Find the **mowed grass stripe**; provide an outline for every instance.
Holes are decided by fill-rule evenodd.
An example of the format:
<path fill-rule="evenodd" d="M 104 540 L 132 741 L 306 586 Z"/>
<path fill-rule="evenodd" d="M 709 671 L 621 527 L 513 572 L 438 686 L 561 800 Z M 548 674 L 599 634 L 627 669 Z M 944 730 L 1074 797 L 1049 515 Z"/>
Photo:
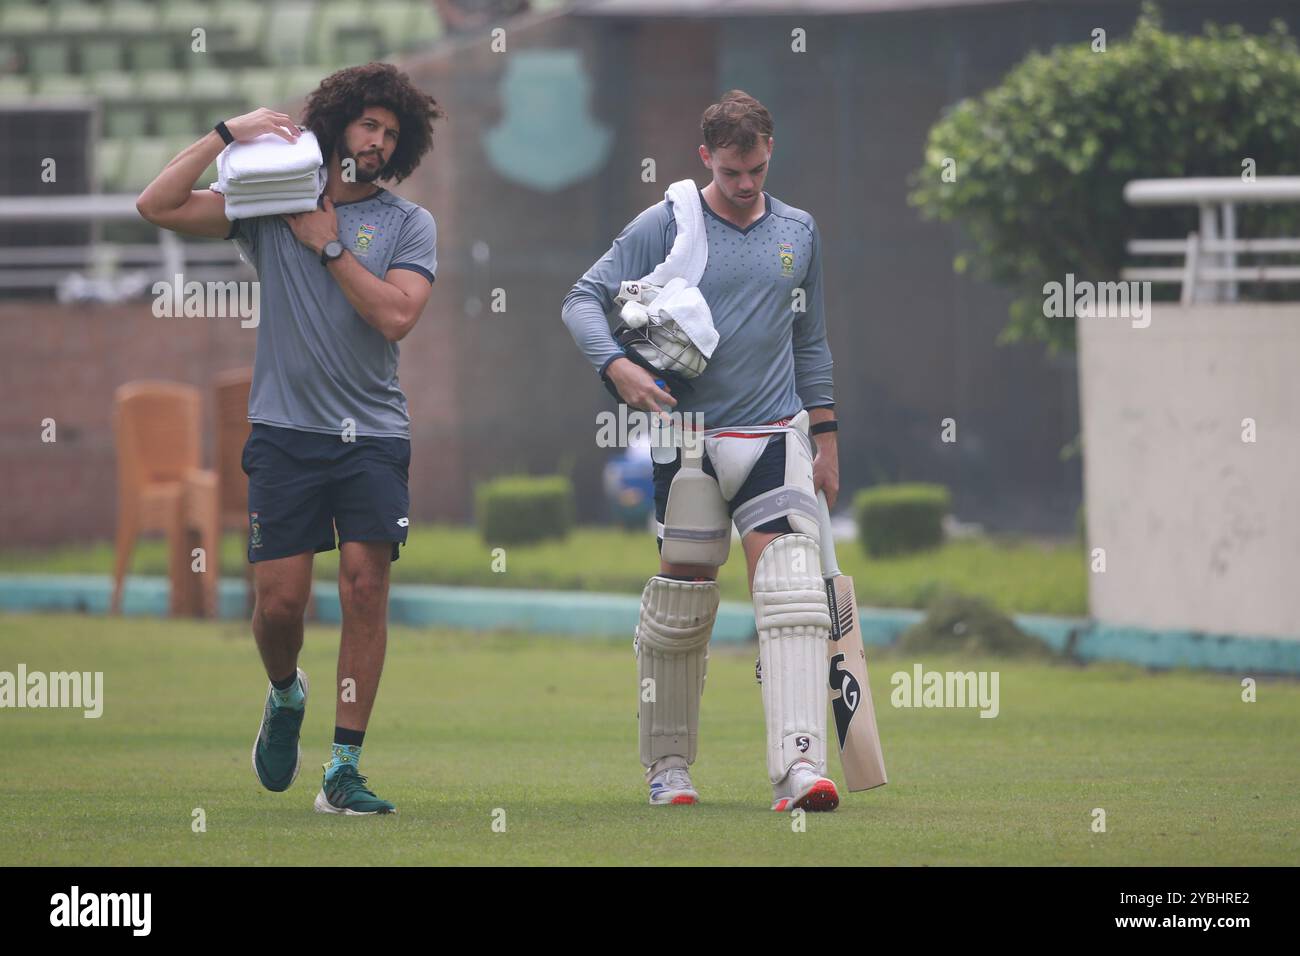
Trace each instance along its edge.
<path fill-rule="evenodd" d="M 314 684 L 305 725 L 303 772 L 290 792 L 271 795 L 258 787 L 248 760 L 266 686 L 250 635 L 238 624 L 11 614 L 0 618 L 0 669 L 104 671 L 105 713 L 98 721 L 60 710 L 0 710 L 9 772 L 1 786 L 0 863 L 83 865 L 577 864 L 1244 865 L 1293 863 L 1300 855 L 1295 741 L 1300 730 L 1300 683 L 1261 678 L 1257 704 L 1242 703 L 1239 676 L 1184 672 L 1152 674 L 1126 664 L 1077 667 L 925 658 L 925 670 L 998 670 L 1001 714 L 984 720 L 977 711 L 893 708 L 889 675 L 915 663 L 890 652 L 871 656 L 872 683 L 891 782 L 876 792 L 848 795 L 834 815 L 807 815 L 805 832 L 792 832 L 790 817 L 769 812 L 760 694 L 753 677 L 754 649 L 714 651 L 703 706 L 700 758 L 692 772 L 704 802 L 696 808 L 649 808 L 636 749 L 636 680 L 630 640 L 571 642 L 556 638 L 395 628 L 362 766 L 379 794 L 399 804 L 398 818 L 339 819 L 310 811 L 332 732 L 337 629 L 309 627 L 303 663 Z M 1107 833 L 1089 829 L 1096 806 L 1106 810 Z M 191 832 L 191 811 L 206 812 L 207 833 Z M 496 808 L 505 809 L 506 833 L 491 830 Z"/>

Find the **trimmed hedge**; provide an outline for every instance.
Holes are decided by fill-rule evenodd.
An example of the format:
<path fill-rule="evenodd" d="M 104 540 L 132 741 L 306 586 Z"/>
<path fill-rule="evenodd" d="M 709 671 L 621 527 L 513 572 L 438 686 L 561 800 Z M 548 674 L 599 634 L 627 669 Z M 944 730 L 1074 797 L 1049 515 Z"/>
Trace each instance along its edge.
<path fill-rule="evenodd" d="M 951 509 L 951 495 L 944 486 L 932 484 L 904 483 L 878 486 L 860 491 L 854 499 L 854 510 L 860 542 L 865 553 L 872 557 L 894 556 L 935 548 L 943 543 L 942 519 Z"/>
<path fill-rule="evenodd" d="M 574 491 L 570 480 L 563 476 L 539 476 L 517 475 L 498 478 L 478 485 L 475 490 L 477 524 L 484 542 L 490 546 L 531 543 L 554 538 L 564 539 L 573 527 L 575 519 Z"/>

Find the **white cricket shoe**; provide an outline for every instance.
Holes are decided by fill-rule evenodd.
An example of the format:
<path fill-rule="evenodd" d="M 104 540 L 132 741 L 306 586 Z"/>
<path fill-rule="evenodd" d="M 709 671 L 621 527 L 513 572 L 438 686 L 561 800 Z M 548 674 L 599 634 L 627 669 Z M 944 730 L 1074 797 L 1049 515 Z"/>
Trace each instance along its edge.
<path fill-rule="evenodd" d="M 799 808 L 807 812 L 834 811 L 840 801 L 834 781 L 820 775 L 812 765 L 804 760 L 795 763 L 782 781 L 774 787 L 773 811 L 790 811 Z"/>
<path fill-rule="evenodd" d="M 673 767 L 659 772 L 650 781 L 649 805 L 686 805 L 698 803 L 699 795 L 693 787 L 689 773 L 685 768 Z"/>

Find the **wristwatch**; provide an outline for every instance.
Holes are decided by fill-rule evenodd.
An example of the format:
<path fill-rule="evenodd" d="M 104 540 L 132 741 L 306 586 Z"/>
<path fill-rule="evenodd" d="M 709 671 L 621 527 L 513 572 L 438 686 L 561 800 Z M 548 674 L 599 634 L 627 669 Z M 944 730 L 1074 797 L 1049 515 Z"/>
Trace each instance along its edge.
<path fill-rule="evenodd" d="M 320 258 L 322 265 L 328 265 L 328 263 L 340 257 L 343 252 L 343 247 L 340 241 L 336 240 L 332 240 L 326 244 L 323 248 Z"/>

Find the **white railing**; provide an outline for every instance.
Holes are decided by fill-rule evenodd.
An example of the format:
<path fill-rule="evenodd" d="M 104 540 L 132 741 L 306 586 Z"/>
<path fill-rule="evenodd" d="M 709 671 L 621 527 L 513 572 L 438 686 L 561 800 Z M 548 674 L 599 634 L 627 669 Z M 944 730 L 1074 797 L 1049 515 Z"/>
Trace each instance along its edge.
<path fill-rule="evenodd" d="M 1300 265 L 1238 265 L 1238 254 L 1257 256 L 1300 253 L 1300 239 L 1237 239 L 1236 205 L 1252 203 L 1300 203 L 1300 177 L 1261 177 L 1248 181 L 1238 177 L 1135 180 L 1125 185 L 1124 199 L 1133 206 L 1194 205 L 1199 208 L 1199 228 L 1184 239 L 1160 240 L 1132 240 L 1126 245 L 1130 255 L 1182 256 L 1182 266 L 1123 268 L 1122 279 L 1180 284 L 1182 303 L 1207 302 L 1237 301 L 1239 282 L 1300 282 Z"/>
<path fill-rule="evenodd" d="M 0 247 L 0 292 L 9 289 L 53 289 L 76 296 L 78 290 L 97 288 L 105 299 L 131 297 L 125 292 L 158 279 L 169 280 L 179 273 L 197 281 L 227 279 L 251 271 L 233 244 L 185 240 L 172 231 L 159 228 L 157 243 L 113 243 L 96 241 L 83 245 Z M 137 209 L 135 194 L 93 194 L 39 198 L 27 197 L 0 197 L 0 229 L 8 231 L 17 223 L 142 221 Z"/>

